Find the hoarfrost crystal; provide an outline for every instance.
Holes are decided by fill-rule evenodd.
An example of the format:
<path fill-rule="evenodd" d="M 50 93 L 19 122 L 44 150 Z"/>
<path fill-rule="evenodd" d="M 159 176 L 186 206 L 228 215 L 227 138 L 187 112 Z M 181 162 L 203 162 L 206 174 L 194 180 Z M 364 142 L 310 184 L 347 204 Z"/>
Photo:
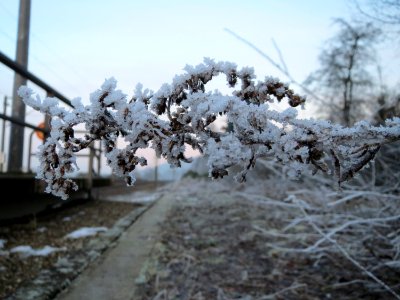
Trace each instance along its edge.
<path fill-rule="evenodd" d="M 293 108 L 304 104 L 305 98 L 294 93 L 287 85 L 276 78 L 266 77 L 264 81 L 256 82 L 253 68 L 238 69 L 235 64 L 227 62 L 215 62 L 207 57 L 201 65 L 185 67 L 186 73 L 176 76 L 171 84 L 165 84 L 155 93 L 137 85 L 133 97 L 128 100 L 127 96 L 117 89 L 117 82 L 114 78 L 106 79 L 101 88 L 90 95 L 90 105 L 84 106 L 79 98 L 72 100 L 73 110 L 67 110 L 60 107 L 53 97 L 42 100 L 38 97 L 34 98 L 33 91 L 26 87 L 21 87 L 18 92 L 26 104 L 39 111 L 52 115 L 51 134 L 39 150 L 40 165 L 37 176 L 47 182 L 47 191 L 66 199 L 71 191 L 77 189 L 77 185 L 67 176 L 76 170 L 76 153 L 89 147 L 92 142 L 101 139 L 108 164 L 116 175 L 124 177 L 129 186 L 135 182 L 134 171 L 137 165 L 147 165 L 146 159 L 137 154 L 137 150 L 152 147 L 157 155 L 165 158 L 171 166 L 180 167 L 182 162 L 191 162 L 184 154 L 187 145 L 207 155 L 210 177 L 217 178 L 225 176 L 231 166 L 238 165 L 242 168 L 235 178 L 245 181 L 247 172 L 253 168 L 259 158 L 268 158 L 285 164 L 288 174 L 297 177 L 305 170 L 328 172 L 333 171 L 339 183 L 350 179 L 374 157 L 381 145 L 400 139 L 400 118 L 387 119 L 385 126 L 375 127 L 366 122 L 360 122 L 350 129 L 325 121 L 297 120 L 297 111 Z M 205 85 L 219 74 L 225 74 L 228 86 L 233 89 L 231 95 L 223 95 L 218 92 L 205 92 Z M 232 128 L 231 132 L 213 131 L 211 126 L 218 116 L 225 115 Z M 292 108 L 279 112 L 269 109 L 268 102 L 286 100 Z M 82 138 L 74 137 L 75 127 L 83 123 L 88 133 Z M 116 147 L 118 137 L 123 137 L 128 144 L 122 150 Z"/>

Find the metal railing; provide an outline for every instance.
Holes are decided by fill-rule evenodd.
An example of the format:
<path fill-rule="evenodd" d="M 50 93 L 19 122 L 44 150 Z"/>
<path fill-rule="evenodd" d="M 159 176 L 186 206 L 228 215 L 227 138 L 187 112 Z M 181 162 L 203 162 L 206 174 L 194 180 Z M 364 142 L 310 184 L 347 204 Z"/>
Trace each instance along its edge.
<path fill-rule="evenodd" d="M 35 84 L 45 90 L 47 94 L 57 98 L 68 106 L 72 107 L 70 100 L 45 82 L 29 71 L 23 66 L 8 57 L 0 51 L 0 62 Z M 88 176 L 88 184 L 89 190 L 93 185 L 93 176 L 100 175 L 101 161 L 101 157 L 102 153 L 101 149 L 101 145 L 97 148 L 92 145 L 89 148 L 89 154 L 80 154 L 76 156 L 84 156 L 89 157 Z M 49 129 L 36 126 L 16 118 L 8 116 L 4 113 L 0 113 L 0 119 L 17 124 L 23 127 L 32 129 L 29 138 L 28 161 L 28 171 L 31 171 L 31 156 L 35 153 L 32 153 L 32 138 L 35 131 L 43 132 L 45 137 L 50 133 Z M 97 173 L 94 169 L 94 159 L 97 159 Z M 4 129 L 2 135 L 2 139 L 4 139 Z"/>
<path fill-rule="evenodd" d="M 90 153 L 86 154 L 76 154 L 77 157 L 88 157 L 89 159 L 88 174 L 90 178 L 101 175 L 100 174 L 101 166 L 101 159 L 102 151 L 101 146 L 100 144 L 97 148 L 94 144 L 88 147 Z M 32 141 L 35 131 L 32 131 L 29 136 L 28 157 L 28 165 L 27 167 L 29 172 L 32 172 L 31 163 L 31 158 L 37 154 L 31 150 L 33 145 Z M 74 133 L 79 134 L 83 134 L 87 133 L 87 131 L 79 130 L 75 130 Z M 97 159 L 97 170 L 95 170 L 94 165 L 94 159 Z M 41 128 L 40 128 L 42 132 L 46 131 Z"/>
<path fill-rule="evenodd" d="M 3 156 L 4 154 L 5 134 L 5 121 L 7 121 L 20 125 L 20 126 L 32 129 L 32 133 L 36 131 L 38 131 L 43 132 L 45 136 L 49 133 L 48 129 L 38 127 L 15 118 L 8 116 L 4 113 L 0 113 L 0 119 L 3 119 L 2 137 L 1 146 L 1 151 Z M 0 171 L 3 172 L 4 162 L 1 162 L 1 167 Z"/>
<path fill-rule="evenodd" d="M 53 96 L 57 98 L 69 106 L 72 107 L 71 101 L 66 98 L 66 97 L 50 86 L 42 80 L 32 73 L 30 72 L 24 67 L 18 63 L 8 57 L 0 51 L 0 62 L 1 62 L 16 72 L 45 90 L 48 94 Z"/>

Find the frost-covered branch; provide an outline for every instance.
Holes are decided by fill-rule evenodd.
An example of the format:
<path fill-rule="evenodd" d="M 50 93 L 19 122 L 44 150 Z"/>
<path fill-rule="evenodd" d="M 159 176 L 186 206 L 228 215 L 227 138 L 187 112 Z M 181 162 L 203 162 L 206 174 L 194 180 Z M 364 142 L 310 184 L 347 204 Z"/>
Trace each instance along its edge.
<path fill-rule="evenodd" d="M 342 274 L 329 282 L 324 280 L 324 285 L 338 291 L 348 285 L 354 285 L 365 293 L 380 295 L 386 291 L 399 298 L 398 276 L 400 268 L 400 245 L 399 230 L 400 210 L 397 202 L 398 198 L 395 194 L 391 195 L 374 191 L 369 191 L 367 185 L 363 194 L 358 188 L 352 191 L 350 183 L 344 186 L 344 191 L 332 193 L 328 186 L 319 184 L 318 178 L 305 175 L 302 181 L 283 182 L 271 172 L 268 180 L 257 180 L 257 176 L 249 175 L 253 180 L 238 192 L 231 193 L 232 197 L 239 197 L 249 204 L 253 205 L 260 210 L 265 209 L 264 215 L 265 223 L 256 221 L 252 225 L 253 229 L 267 240 L 267 248 L 278 264 L 283 261 L 282 266 L 286 266 L 287 261 L 293 260 L 297 262 L 302 260 L 323 275 L 324 271 Z M 274 200 L 274 190 L 285 191 L 286 198 L 279 195 Z M 350 294 L 349 299 L 360 298 Z M 258 175 L 263 171 L 258 169 Z"/>
<path fill-rule="evenodd" d="M 305 170 L 328 172 L 333 171 L 337 176 L 339 183 L 348 180 L 371 160 L 382 144 L 400 139 L 400 118 L 389 119 L 384 126 L 375 127 L 364 121 L 347 128 L 326 121 L 306 120 L 297 119 L 297 111 L 293 108 L 278 112 L 269 108 L 268 102 L 287 100 L 290 106 L 294 107 L 304 104 L 305 98 L 296 94 L 284 83 L 272 77 L 256 82 L 253 68 L 237 69 L 236 64 L 205 59 L 203 63 L 195 67 L 185 66 L 186 73 L 175 77 L 172 84 L 164 84 L 156 94 L 138 85 L 131 100 L 116 87 L 116 80 L 111 78 L 90 96 L 90 105 L 84 106 L 78 98 L 72 101 L 74 108 L 70 111 L 60 107 L 55 98 L 34 98 L 32 90 L 22 86 L 18 92 L 28 106 L 52 116 L 50 136 L 40 148 L 39 155 L 40 163 L 38 177 L 47 181 L 47 191 L 66 199 L 70 191 L 78 189 L 76 185 L 67 175 L 76 170 L 76 153 L 88 147 L 95 140 L 103 141 L 107 161 L 115 174 L 124 177 L 128 185 L 135 183 L 134 170 L 137 165 L 146 165 L 146 158 L 137 155 L 137 150 L 152 147 L 158 156 L 164 157 L 170 165 L 178 167 L 184 162 L 191 162 L 184 154 L 187 144 L 208 157 L 209 175 L 213 178 L 221 178 L 228 174 L 228 168 L 235 165 L 243 167 L 236 176 L 239 181 L 245 181 L 247 173 L 256 163 L 259 158 L 266 158 L 278 161 L 284 165 L 288 174 L 296 178 Z M 205 85 L 219 74 L 225 74 L 228 85 L 234 89 L 231 95 L 223 95 L 219 92 L 206 92 Z M 233 132 L 219 132 L 211 130 L 211 124 L 223 114 L 233 126 Z M 75 126 L 83 123 L 88 133 L 82 139 L 74 136 Z M 125 148 L 116 148 L 117 137 L 123 137 L 127 144 Z"/>
<path fill-rule="evenodd" d="M 356 260 L 335 240 L 331 238 L 332 234 L 325 234 L 322 229 L 317 226 L 313 221 L 304 209 L 300 203 L 299 202 L 299 207 L 306 218 L 313 228 L 322 236 L 325 241 L 325 239 L 327 240 L 337 247 L 341 253 L 359 269 L 363 272 L 367 274 L 369 277 L 380 285 L 386 290 L 393 295 L 396 299 L 400 299 L 400 295 L 396 293 L 393 289 L 380 279 L 374 274 L 368 270 L 363 266 Z"/>

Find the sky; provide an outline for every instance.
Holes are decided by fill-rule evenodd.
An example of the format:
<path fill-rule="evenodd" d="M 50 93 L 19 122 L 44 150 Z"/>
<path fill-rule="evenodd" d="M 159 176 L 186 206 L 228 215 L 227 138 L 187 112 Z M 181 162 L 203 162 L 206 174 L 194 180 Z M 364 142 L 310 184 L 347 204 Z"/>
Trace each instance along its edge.
<path fill-rule="evenodd" d="M 160 1 L 152 0 L 142 1 L 120 0 L 109 1 L 97 0 L 72 0 L 66 1 L 32 0 L 28 69 L 69 98 L 82 97 L 84 103 L 88 103 L 89 94 L 101 86 L 105 79 L 114 76 L 118 82 L 118 88 L 130 96 L 139 81 L 144 87 L 156 90 L 165 82 L 171 82 L 175 74 L 180 74 L 186 64 L 195 65 L 202 62 L 204 57 L 234 62 L 240 67 L 251 66 L 260 80 L 269 75 L 280 77 L 284 81 L 288 80 L 264 58 L 227 32 L 225 27 L 246 39 L 279 62 L 279 57 L 272 40 L 278 45 L 290 73 L 297 81 L 302 82 L 310 73 L 318 68 L 318 56 L 326 40 L 335 33 L 334 18 L 350 19 L 354 10 L 348 0 L 309 0 L 305 1 L 287 0 L 212 1 L 208 0 L 198 1 L 178 0 Z M 19 0 L 0 0 L 0 50 L 14 60 L 16 49 L 17 21 Z M 0 98 L 12 95 L 13 72 L 0 64 Z M 28 110 L 27 122 L 37 123 L 35 115 Z M 43 93 L 39 88 L 33 87 L 39 93 Z"/>
<path fill-rule="evenodd" d="M 124 0 L 106 1 L 92 0 L 80 1 L 76 0 L 64 1 L 32 0 L 30 45 L 28 66 L 29 70 L 52 85 L 63 94 L 70 98 L 79 96 L 85 98 L 102 84 L 105 78 L 113 76 L 118 80 L 120 88 L 128 94 L 132 93 L 136 83 L 141 82 L 144 86 L 156 90 L 165 82 L 170 82 L 175 74 L 180 73 L 185 65 L 201 63 L 204 57 L 210 57 L 216 60 L 233 61 L 240 66 L 253 66 L 260 80 L 267 75 L 281 75 L 263 58 L 223 29 L 227 28 L 247 39 L 274 58 L 279 59 L 273 46 L 272 39 L 277 43 L 293 76 L 301 81 L 318 66 L 317 57 L 324 40 L 334 32 L 333 18 L 349 16 L 349 6 L 346 1 L 339 0 L 323 1 L 268 0 L 262 1 L 153 1 L 134 1 Z M 17 26 L 18 0 L 0 0 L 0 50 L 11 58 L 15 58 Z M 5 76 L 11 78 L 0 84 L 0 93 L 9 95 L 12 84 L 12 76 Z M 7 70 L 3 65 L 0 73 L 3 77 Z"/>

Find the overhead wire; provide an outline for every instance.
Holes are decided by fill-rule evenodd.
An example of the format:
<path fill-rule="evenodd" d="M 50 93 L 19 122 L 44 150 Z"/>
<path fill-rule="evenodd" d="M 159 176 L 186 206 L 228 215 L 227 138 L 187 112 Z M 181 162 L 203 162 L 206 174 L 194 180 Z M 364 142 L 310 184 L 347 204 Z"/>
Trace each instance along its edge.
<path fill-rule="evenodd" d="M 38 43 L 41 47 L 46 49 L 49 53 L 55 57 L 57 61 L 61 62 L 62 65 L 82 81 L 88 86 L 93 87 L 96 85 L 91 82 L 89 82 L 87 78 L 78 72 L 71 64 L 67 63 L 65 59 L 61 58 L 54 49 L 53 49 L 45 42 L 34 32 L 31 30 L 30 34 L 32 35 L 34 42 Z M 47 64 L 45 63 L 34 54 L 30 54 L 34 60 L 36 62 L 43 67 L 49 71 L 68 85 L 70 89 L 72 89 L 79 94 L 82 93 L 81 89 L 77 87 L 66 79 L 53 69 Z M 8 10 L 8 8 L 4 6 L 4 4 L 0 2 L 0 9 L 2 9 L 10 19 L 15 20 L 17 19 L 17 16 Z M 15 39 L 6 32 L 0 29 L 0 33 L 1 33 L 14 43 Z"/>

